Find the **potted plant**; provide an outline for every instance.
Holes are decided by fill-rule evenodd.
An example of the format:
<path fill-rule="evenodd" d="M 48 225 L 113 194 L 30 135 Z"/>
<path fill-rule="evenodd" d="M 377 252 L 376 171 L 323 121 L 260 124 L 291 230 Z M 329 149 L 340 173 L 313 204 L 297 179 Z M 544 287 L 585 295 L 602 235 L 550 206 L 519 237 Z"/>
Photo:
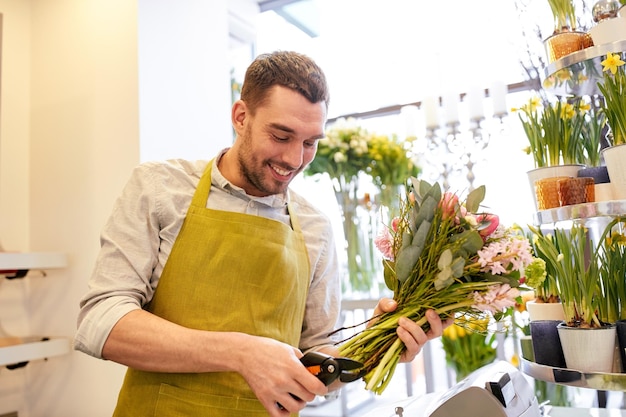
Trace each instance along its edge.
<path fill-rule="evenodd" d="M 575 52 L 584 48 L 585 44 L 585 32 L 576 31 L 577 26 L 575 8 L 574 4 L 572 0 L 547 0 L 554 18 L 554 33 L 544 41 L 548 62 L 551 63 L 566 55 Z"/>
<path fill-rule="evenodd" d="M 575 224 L 568 230 L 555 228 L 552 234 L 544 234 L 541 229 L 532 228 L 537 246 L 545 256 L 547 268 L 552 270 L 555 274 L 566 320 L 558 326 L 558 333 L 567 367 L 586 372 L 612 372 L 613 358 L 616 336 L 615 325 L 602 322 L 598 315 L 598 308 L 601 298 L 598 292 L 599 267 L 598 250 L 590 240 L 586 228 L 579 224 Z"/>
<path fill-rule="evenodd" d="M 598 312 L 600 320 L 616 324 L 622 367 L 622 371 L 626 373 L 626 279 L 626 237 L 623 232 L 625 219 L 619 217 L 612 220 L 606 227 L 600 238 L 598 251 L 599 271 L 599 278 L 598 285 L 599 299 Z"/>
<path fill-rule="evenodd" d="M 581 138 L 586 121 L 586 116 L 589 106 L 579 99 L 571 103 L 559 100 L 543 104 L 538 97 L 533 97 L 525 104 L 519 108 L 513 108 L 517 113 L 529 142 L 526 152 L 532 156 L 536 168 L 528 172 L 529 183 L 537 209 L 544 209 L 558 206 L 558 197 L 549 195 L 545 193 L 539 196 L 551 197 L 556 204 L 548 204 L 537 196 L 536 182 L 545 179 L 563 177 L 577 177 L 579 169 L 584 168 L 585 153 L 584 142 Z M 556 182 L 548 182 L 545 186 L 551 186 L 553 194 L 556 194 Z"/>
<path fill-rule="evenodd" d="M 553 14 L 554 20 L 554 33 L 565 32 L 575 30 L 577 25 L 575 11 L 575 7 L 572 0 L 548 0 L 548 3 Z"/>
<path fill-rule="evenodd" d="M 610 146 L 602 151 L 611 181 L 612 194 L 614 199 L 626 199 L 626 166 L 623 162 L 626 158 L 626 70 L 625 63 L 620 54 L 608 53 L 606 57 L 602 62 L 603 70 L 603 77 L 598 83 L 598 87 L 603 96 L 602 108 L 606 116 L 610 131 L 609 138 Z"/>
<path fill-rule="evenodd" d="M 527 234 L 532 246 L 533 252 L 536 259 L 537 266 L 531 265 L 534 268 L 543 269 L 544 274 L 535 273 L 527 275 L 531 277 L 524 282 L 524 286 L 533 290 L 534 297 L 526 302 L 526 307 L 531 321 L 544 320 L 551 320 L 564 321 L 565 317 L 561 301 L 557 284 L 555 271 L 551 264 L 546 262 L 547 255 L 541 251 L 541 247 L 537 245 L 537 240 L 534 235 L 535 229 L 531 227 L 531 231 Z"/>
<path fill-rule="evenodd" d="M 578 177 L 591 177 L 594 181 L 594 201 L 603 201 L 612 200 L 612 194 L 608 170 L 601 157 L 601 153 L 604 139 L 608 128 L 606 116 L 602 108 L 597 106 L 590 106 L 585 116 L 585 122 L 582 129 L 582 144 L 584 152 L 584 158 L 580 161 L 586 166 L 578 171 Z"/>

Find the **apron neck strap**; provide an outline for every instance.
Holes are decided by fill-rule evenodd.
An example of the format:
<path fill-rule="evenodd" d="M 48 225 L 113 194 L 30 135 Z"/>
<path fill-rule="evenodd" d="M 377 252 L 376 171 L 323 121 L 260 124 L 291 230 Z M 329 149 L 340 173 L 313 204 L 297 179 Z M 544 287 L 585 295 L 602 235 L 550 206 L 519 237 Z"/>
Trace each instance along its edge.
<path fill-rule="evenodd" d="M 208 198 L 211 186 L 211 173 L 215 158 L 210 160 L 202 176 L 192 199 L 191 205 L 197 207 L 202 208 L 206 208 L 206 202 Z M 293 230 L 297 232 L 301 232 L 301 228 L 298 219 L 293 210 L 293 206 L 290 201 L 292 199 L 288 198 L 287 208 Z M 287 193 L 290 193 L 289 189 Z"/>

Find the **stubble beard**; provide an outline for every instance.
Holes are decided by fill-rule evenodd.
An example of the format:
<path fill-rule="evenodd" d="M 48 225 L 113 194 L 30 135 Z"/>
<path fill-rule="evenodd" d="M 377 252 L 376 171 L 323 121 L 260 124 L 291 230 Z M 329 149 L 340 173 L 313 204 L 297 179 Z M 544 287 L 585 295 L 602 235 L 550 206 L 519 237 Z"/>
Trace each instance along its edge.
<path fill-rule="evenodd" d="M 266 168 L 271 169 L 269 161 L 261 161 L 255 156 L 252 145 L 252 136 L 250 131 L 246 128 L 246 132 L 241 137 L 242 142 L 241 151 L 237 157 L 238 159 L 240 172 L 245 181 L 259 193 L 266 196 L 284 193 L 288 187 L 288 183 L 280 182 L 276 181 L 266 173 Z"/>

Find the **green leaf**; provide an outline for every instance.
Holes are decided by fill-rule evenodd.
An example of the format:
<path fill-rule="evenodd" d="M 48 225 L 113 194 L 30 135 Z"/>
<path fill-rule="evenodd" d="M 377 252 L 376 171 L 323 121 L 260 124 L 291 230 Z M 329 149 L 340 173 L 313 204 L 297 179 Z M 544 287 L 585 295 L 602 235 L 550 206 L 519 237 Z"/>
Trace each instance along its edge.
<path fill-rule="evenodd" d="M 451 236 L 450 242 L 460 242 L 460 246 L 458 249 L 456 254 L 463 257 L 466 257 L 474 254 L 483 247 L 484 243 L 482 238 L 479 233 L 473 230 L 467 230 L 459 234 Z"/>
<path fill-rule="evenodd" d="M 423 198 L 425 199 L 429 197 L 430 196 L 438 203 L 441 201 L 442 195 L 441 189 L 439 183 L 434 183 L 436 184 L 432 185 L 428 191 L 426 191 Z M 425 183 L 429 185 L 431 184 Z"/>
<path fill-rule="evenodd" d="M 439 200 L 435 201 L 435 200 L 432 196 L 428 195 L 422 204 L 417 215 L 414 220 L 415 227 L 419 228 L 423 221 L 431 222 L 434 219 L 435 211 L 439 203 Z"/>
<path fill-rule="evenodd" d="M 477 188 L 471 191 L 468 196 L 466 200 L 466 208 L 468 212 L 473 213 L 477 213 L 480 207 L 480 205 L 484 199 L 486 194 L 486 188 L 483 184 Z"/>
<path fill-rule="evenodd" d="M 415 264 L 421 253 L 421 248 L 412 245 L 402 249 L 398 254 L 395 265 L 396 277 L 400 283 L 404 283 L 407 279 L 411 273 L 415 265 Z"/>
<path fill-rule="evenodd" d="M 397 285 L 398 281 L 394 273 L 394 262 L 386 260 L 387 261 L 383 261 L 383 267 L 384 265 L 383 274 L 385 283 L 388 289 L 394 292 L 397 290 Z"/>
<path fill-rule="evenodd" d="M 416 199 L 422 200 L 422 199 L 428 191 L 432 186 L 426 181 L 417 179 L 416 177 L 411 177 L 411 183 L 413 187 Z"/>
<path fill-rule="evenodd" d="M 430 221 L 424 220 L 420 225 L 416 233 L 413 237 L 411 245 L 416 246 L 420 248 L 420 253 L 424 248 L 426 240 L 431 228 L 432 223 Z M 413 261 L 417 262 L 417 258 Z"/>
<path fill-rule="evenodd" d="M 451 267 L 453 274 L 455 278 L 460 278 L 463 274 L 464 272 L 465 260 L 463 257 L 457 257 L 452 263 Z"/>
<path fill-rule="evenodd" d="M 412 240 L 411 233 L 407 232 L 409 231 L 404 231 L 402 235 L 401 249 L 402 249 L 410 245 Z"/>

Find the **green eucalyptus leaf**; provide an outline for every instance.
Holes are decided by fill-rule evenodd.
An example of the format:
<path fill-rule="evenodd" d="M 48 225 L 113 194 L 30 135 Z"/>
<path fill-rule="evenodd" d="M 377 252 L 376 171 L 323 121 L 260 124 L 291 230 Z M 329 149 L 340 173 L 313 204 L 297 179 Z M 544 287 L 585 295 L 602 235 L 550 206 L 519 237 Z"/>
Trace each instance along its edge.
<path fill-rule="evenodd" d="M 431 228 L 432 223 L 428 221 L 424 220 L 420 225 L 416 233 L 413 237 L 411 244 L 412 246 L 416 246 L 420 248 L 420 253 L 424 249 L 425 243 Z M 413 261 L 417 263 L 417 258 Z"/>
<path fill-rule="evenodd" d="M 392 261 L 385 260 L 387 261 L 383 261 L 383 274 L 385 283 L 388 289 L 395 293 L 397 289 L 398 285 L 398 281 L 394 272 L 394 267 L 395 263 Z"/>
<path fill-rule="evenodd" d="M 417 219 L 419 215 L 420 206 L 416 203 L 415 203 L 411 209 L 409 213 L 409 224 L 410 232 L 414 234 L 416 231 L 418 224 Z"/>
<path fill-rule="evenodd" d="M 401 284 L 405 282 L 410 275 L 421 253 L 421 248 L 412 245 L 407 247 L 400 250 L 396 259 L 395 264 L 396 277 Z"/>
<path fill-rule="evenodd" d="M 427 199 L 429 196 L 431 197 L 438 203 L 441 201 L 442 195 L 441 189 L 439 184 L 438 183 L 434 183 L 431 187 L 430 184 L 426 183 L 430 188 L 424 192 L 423 196 L 423 200 Z"/>
<path fill-rule="evenodd" d="M 415 177 L 411 177 L 410 180 L 413 190 L 416 201 L 421 202 L 423 198 L 426 193 L 431 187 L 429 183 L 423 180 L 419 180 L 419 179 Z"/>
<path fill-rule="evenodd" d="M 432 222 L 439 200 L 435 201 L 433 197 L 429 195 L 423 202 L 415 219 L 415 226 L 419 228 L 422 222 L 425 221 Z"/>
<path fill-rule="evenodd" d="M 412 235 L 410 232 L 406 231 L 404 231 L 402 235 L 401 249 L 402 249 L 410 245 L 412 240 Z"/>
<path fill-rule="evenodd" d="M 483 184 L 477 188 L 471 191 L 468 196 L 466 200 L 466 208 L 468 212 L 473 213 L 477 213 L 480 207 L 480 205 L 484 199 L 486 194 L 486 188 Z"/>
<path fill-rule="evenodd" d="M 463 276 L 465 263 L 465 259 L 462 257 L 458 257 L 452 262 L 451 266 L 452 272 L 455 278 L 459 278 Z"/>

